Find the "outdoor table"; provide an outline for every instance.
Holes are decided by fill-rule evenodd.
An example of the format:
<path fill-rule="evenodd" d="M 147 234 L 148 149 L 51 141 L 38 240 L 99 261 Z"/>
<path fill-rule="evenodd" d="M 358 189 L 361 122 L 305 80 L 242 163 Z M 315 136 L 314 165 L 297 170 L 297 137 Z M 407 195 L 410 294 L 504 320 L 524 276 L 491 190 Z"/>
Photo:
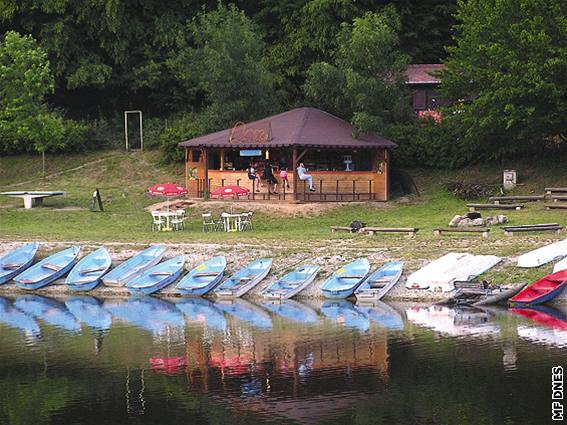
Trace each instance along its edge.
<path fill-rule="evenodd" d="M 61 195 L 65 195 L 65 192 L 57 191 L 13 191 L 9 192 L 4 192 L 0 193 L 2 195 L 13 197 L 18 197 L 24 199 L 24 209 L 31 209 L 33 206 L 42 205 L 44 198 L 49 197 Z"/>
<path fill-rule="evenodd" d="M 170 222 L 171 218 L 175 217 L 178 215 L 174 212 L 168 211 L 164 212 L 158 212 L 158 216 L 165 219 L 166 223 L 166 225 L 163 229 L 163 231 L 174 231 L 175 229 L 170 226 Z"/>
<path fill-rule="evenodd" d="M 242 214 L 233 214 L 223 213 L 221 216 L 224 226 L 224 230 L 227 232 L 236 232 L 241 231 L 241 226 Z"/>

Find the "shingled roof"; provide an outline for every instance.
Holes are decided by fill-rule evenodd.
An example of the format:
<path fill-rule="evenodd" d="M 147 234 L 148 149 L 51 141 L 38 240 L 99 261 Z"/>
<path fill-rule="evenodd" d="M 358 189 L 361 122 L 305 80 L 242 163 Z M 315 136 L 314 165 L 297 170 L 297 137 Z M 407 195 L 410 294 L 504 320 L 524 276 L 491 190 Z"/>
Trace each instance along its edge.
<path fill-rule="evenodd" d="M 420 84 L 440 84 L 441 82 L 440 78 L 436 74 L 440 71 L 446 70 L 446 66 L 443 64 L 410 64 L 406 70 L 407 84 L 411 85 Z"/>
<path fill-rule="evenodd" d="M 179 146 L 186 148 L 204 147 L 215 148 L 239 148 L 291 147 L 332 148 L 353 148 L 358 149 L 395 148 L 397 145 L 391 141 L 374 134 L 361 134 L 357 138 L 353 137 L 353 125 L 337 117 L 318 109 L 307 107 L 302 107 L 259 120 L 195 138 L 179 143 Z"/>

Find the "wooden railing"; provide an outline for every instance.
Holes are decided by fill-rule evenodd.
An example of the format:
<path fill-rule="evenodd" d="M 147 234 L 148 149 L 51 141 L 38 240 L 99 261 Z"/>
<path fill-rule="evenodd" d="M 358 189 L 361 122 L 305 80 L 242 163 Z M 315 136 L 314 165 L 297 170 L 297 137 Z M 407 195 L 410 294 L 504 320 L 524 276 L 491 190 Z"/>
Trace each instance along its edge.
<path fill-rule="evenodd" d="M 348 180 L 341 179 L 333 180 L 325 179 L 327 180 L 314 180 L 313 185 L 316 190 L 311 192 L 306 181 L 298 181 L 296 199 L 300 201 L 315 202 L 327 202 L 372 201 L 377 200 L 378 196 L 374 191 L 374 181 Z M 293 189 L 287 189 L 284 184 L 280 189 L 278 194 L 272 194 L 268 192 L 256 192 L 256 181 L 252 181 L 252 190 L 247 197 L 242 197 L 239 199 L 254 200 L 294 200 Z M 197 197 L 204 197 L 205 179 L 199 179 L 197 186 Z M 240 186 L 241 179 L 236 180 L 222 179 L 220 187 L 224 186 L 233 185 Z M 218 187 L 212 187 L 212 179 L 209 179 L 209 186 L 213 191 Z"/>

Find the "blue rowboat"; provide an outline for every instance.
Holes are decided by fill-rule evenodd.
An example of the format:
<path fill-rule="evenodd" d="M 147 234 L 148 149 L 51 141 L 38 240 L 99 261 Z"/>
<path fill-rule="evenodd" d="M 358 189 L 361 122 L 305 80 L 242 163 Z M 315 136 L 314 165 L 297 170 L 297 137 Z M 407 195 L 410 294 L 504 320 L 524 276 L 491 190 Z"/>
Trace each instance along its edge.
<path fill-rule="evenodd" d="M 201 296 L 207 293 L 211 290 L 222 280 L 226 266 L 226 258 L 223 256 L 218 256 L 210 259 L 194 268 L 185 276 L 184 276 L 176 286 L 176 289 L 181 293 L 185 295 Z"/>
<path fill-rule="evenodd" d="M 315 310 L 308 306 L 297 301 L 289 299 L 283 300 L 265 300 L 261 302 L 261 306 L 272 313 L 283 318 L 296 323 L 305 324 L 314 324 L 319 322 L 319 316 Z"/>
<path fill-rule="evenodd" d="M 81 330 L 80 322 L 70 313 L 62 303 L 53 299 L 37 295 L 25 295 L 17 298 L 14 304 L 18 309 L 47 323 L 70 332 L 77 333 Z"/>
<path fill-rule="evenodd" d="M 357 299 L 366 299 L 379 300 L 387 294 L 399 280 L 402 274 L 403 268 L 403 262 L 399 261 L 389 262 L 368 276 L 360 285 L 355 292 Z"/>
<path fill-rule="evenodd" d="M 96 331 L 105 331 L 110 329 L 112 325 L 112 317 L 110 313 L 103 308 L 99 300 L 93 297 L 87 296 L 74 296 L 65 301 L 65 305 L 71 314 L 77 318 L 81 322 L 85 324 L 92 329 Z"/>
<path fill-rule="evenodd" d="M 149 331 L 153 334 L 157 336 L 166 334 L 169 328 L 173 327 L 180 331 L 184 328 L 185 324 L 182 313 L 172 303 L 152 297 L 144 297 L 140 298 L 131 298 L 126 301 L 105 301 L 104 308 L 111 313 L 114 318 L 130 323 L 135 326 Z"/>
<path fill-rule="evenodd" d="M 38 289 L 45 286 L 63 276 L 72 268 L 76 261 L 80 251 L 80 246 L 73 246 L 50 256 L 35 264 L 18 275 L 14 279 L 18 287 L 25 289 L 32 290 Z"/>
<path fill-rule="evenodd" d="M 9 253 L 1 258 L 0 259 L 0 285 L 5 283 L 12 279 L 15 276 L 22 272 L 33 263 L 34 258 L 39 246 L 39 242 L 34 242 L 32 243 L 26 244 L 13 250 Z"/>
<path fill-rule="evenodd" d="M 315 278 L 320 269 L 320 267 L 312 265 L 306 265 L 298 268 L 279 279 L 263 291 L 262 294 L 265 298 L 272 299 L 287 299 L 296 295 L 312 282 Z"/>
<path fill-rule="evenodd" d="M 218 331 L 224 332 L 227 327 L 227 322 L 223 312 L 218 309 L 215 304 L 208 300 L 203 298 L 185 298 L 176 303 L 176 307 L 185 315 L 188 320 L 194 323 L 198 323 L 202 325 L 206 328 L 211 328 Z"/>
<path fill-rule="evenodd" d="M 361 332 L 365 332 L 369 330 L 370 326 L 370 323 L 367 317 L 355 308 L 351 302 L 347 300 L 325 300 L 321 307 L 321 311 L 326 317 L 330 319 L 336 324 L 349 328 L 355 329 Z"/>
<path fill-rule="evenodd" d="M 238 320 L 249 324 L 260 329 L 271 329 L 273 325 L 270 317 L 268 313 L 252 303 L 243 299 L 238 298 L 238 299 L 223 299 L 214 301 L 217 308 L 234 317 Z"/>
<path fill-rule="evenodd" d="M 26 335 L 35 336 L 39 336 L 41 331 L 38 322 L 32 317 L 15 307 L 11 301 L 0 296 L 0 323 L 1 323 L 16 329 L 23 330 Z"/>
<path fill-rule="evenodd" d="M 145 271 L 143 274 L 127 283 L 126 286 L 130 293 L 137 295 L 148 295 L 159 291 L 177 280 L 181 275 L 184 267 L 185 259 L 182 254 L 171 259 L 156 265 Z"/>
<path fill-rule="evenodd" d="M 224 298 L 236 298 L 245 294 L 266 277 L 270 270 L 272 263 L 272 259 L 260 259 L 252 262 L 237 272 L 214 289 L 214 292 L 217 297 Z"/>
<path fill-rule="evenodd" d="M 323 284 L 321 289 L 323 294 L 326 298 L 331 298 L 335 299 L 346 298 L 352 295 L 356 289 L 366 277 L 370 268 L 370 264 L 366 258 L 358 259 L 344 266 L 331 275 Z"/>
<path fill-rule="evenodd" d="M 166 250 L 166 246 L 156 245 L 145 249 L 126 261 L 122 263 L 101 278 L 105 286 L 123 286 L 135 277 L 139 276 L 145 271 L 160 262 Z"/>
<path fill-rule="evenodd" d="M 111 258 L 104 246 L 81 259 L 73 268 L 67 277 L 65 282 L 69 287 L 71 289 L 77 291 L 88 291 L 94 289 L 101 281 L 101 277 L 107 272 L 111 265 Z"/>
<path fill-rule="evenodd" d="M 395 309 L 383 302 L 379 301 L 373 301 L 369 303 L 363 303 L 357 302 L 356 309 L 362 313 L 373 322 L 384 328 L 391 330 L 404 330 L 404 325 L 403 320 L 400 314 Z"/>

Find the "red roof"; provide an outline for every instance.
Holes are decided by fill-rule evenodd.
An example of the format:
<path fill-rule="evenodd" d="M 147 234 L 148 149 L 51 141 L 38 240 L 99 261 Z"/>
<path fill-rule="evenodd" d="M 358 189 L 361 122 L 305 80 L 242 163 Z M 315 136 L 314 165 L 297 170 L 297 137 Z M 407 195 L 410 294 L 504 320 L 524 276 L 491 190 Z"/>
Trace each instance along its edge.
<path fill-rule="evenodd" d="M 374 134 L 362 134 L 355 138 L 353 136 L 354 127 L 349 123 L 337 117 L 318 109 L 307 107 L 302 107 L 246 124 L 240 123 L 231 128 L 195 138 L 179 143 L 181 147 L 242 148 L 287 147 L 338 148 L 374 149 L 379 148 L 395 148 L 397 145 L 391 141 Z"/>
<path fill-rule="evenodd" d="M 407 80 L 407 84 L 441 84 L 441 79 L 434 74 L 447 68 L 444 64 L 410 64 L 406 70 Z"/>

